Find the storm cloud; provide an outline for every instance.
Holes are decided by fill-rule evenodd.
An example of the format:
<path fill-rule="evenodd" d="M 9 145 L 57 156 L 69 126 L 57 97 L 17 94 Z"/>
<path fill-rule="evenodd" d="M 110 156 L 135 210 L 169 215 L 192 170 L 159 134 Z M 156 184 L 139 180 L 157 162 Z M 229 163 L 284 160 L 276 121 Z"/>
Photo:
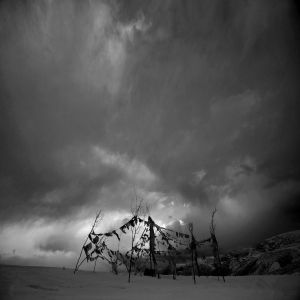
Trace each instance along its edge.
<path fill-rule="evenodd" d="M 32 242 L 32 248 L 44 251 L 69 251 L 79 243 L 68 244 L 53 232 L 55 224 L 78 220 L 77 229 L 81 221 L 91 218 L 99 208 L 112 214 L 122 212 L 114 221 L 122 220 L 130 209 L 131 200 L 137 195 L 150 205 L 153 216 L 168 226 L 177 225 L 179 219 L 183 222 L 193 221 L 200 235 L 206 235 L 211 209 L 218 207 L 217 224 L 225 246 L 246 243 L 247 232 L 256 232 L 252 242 L 271 234 L 298 228 L 300 164 L 299 115 L 299 6 L 293 1 L 103 1 L 46 1 L 2 1 L 0 5 L 0 138 L 1 142 L 0 163 L 0 219 L 3 237 L 12 227 L 15 235 L 19 226 L 38 223 L 54 225 L 47 236 Z"/>

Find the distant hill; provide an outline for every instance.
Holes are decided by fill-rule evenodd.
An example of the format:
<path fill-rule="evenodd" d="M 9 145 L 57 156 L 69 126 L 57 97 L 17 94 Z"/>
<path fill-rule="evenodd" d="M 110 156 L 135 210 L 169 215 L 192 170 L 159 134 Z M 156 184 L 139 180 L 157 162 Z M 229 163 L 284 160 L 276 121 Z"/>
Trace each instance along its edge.
<path fill-rule="evenodd" d="M 296 230 L 270 237 L 259 243 L 254 247 L 234 249 L 226 253 L 221 253 L 222 269 L 222 273 L 226 276 L 231 275 L 235 276 L 246 275 L 288 274 L 300 274 L 300 230 Z M 186 250 L 178 251 L 176 257 L 176 269 L 178 275 L 191 275 L 192 271 L 191 256 L 190 252 L 187 248 Z M 200 275 L 217 275 L 218 273 L 214 265 L 214 257 L 204 255 L 203 249 L 199 249 L 198 256 L 198 263 L 200 271 Z M 163 256 L 157 255 L 158 269 L 161 274 L 172 274 L 170 263 L 167 256 Z M 142 268 L 148 267 L 148 262 L 141 262 Z M 204 249 L 206 253 L 211 253 L 211 249 Z"/>
<path fill-rule="evenodd" d="M 278 274 L 289 274 L 300 273 L 300 230 L 296 230 L 271 237 L 259 243 L 254 248 L 245 248 L 232 251 L 222 257 L 225 271 L 229 275 L 247 275 Z"/>

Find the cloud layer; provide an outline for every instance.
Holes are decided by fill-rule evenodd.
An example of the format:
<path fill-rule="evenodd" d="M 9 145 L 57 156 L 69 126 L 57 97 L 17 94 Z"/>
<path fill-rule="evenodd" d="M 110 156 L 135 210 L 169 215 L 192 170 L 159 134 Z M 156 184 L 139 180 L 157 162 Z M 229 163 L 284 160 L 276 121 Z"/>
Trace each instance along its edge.
<path fill-rule="evenodd" d="M 185 222 L 193 221 L 200 236 L 206 234 L 210 212 L 216 205 L 219 212 L 217 221 L 223 245 L 247 243 L 246 233 L 256 232 L 253 241 L 270 234 L 299 227 L 299 135 L 296 130 L 299 126 L 299 41 L 298 5 L 291 1 L 245 1 L 237 2 L 201 1 L 46 1 L 5 1 L 0 4 L 0 95 L 1 99 L 0 122 L 1 151 L 0 156 L 0 202 L 1 236 L 10 239 L 9 230 L 14 230 L 14 236 L 23 225 L 44 222 L 53 228 L 58 224 L 67 224 L 75 219 L 78 228 L 80 222 L 92 217 L 96 209 L 101 208 L 109 213 L 122 212 L 117 221 L 125 217 L 136 194 L 149 204 L 153 215 L 165 225 L 176 226 L 179 219 Z M 28 249 L 68 252 L 77 245 L 65 242 L 63 237 L 72 231 L 71 225 L 63 235 L 48 231 L 44 240 L 32 229 L 37 242 L 33 241 Z M 11 251 L 12 245 L 1 251 Z"/>

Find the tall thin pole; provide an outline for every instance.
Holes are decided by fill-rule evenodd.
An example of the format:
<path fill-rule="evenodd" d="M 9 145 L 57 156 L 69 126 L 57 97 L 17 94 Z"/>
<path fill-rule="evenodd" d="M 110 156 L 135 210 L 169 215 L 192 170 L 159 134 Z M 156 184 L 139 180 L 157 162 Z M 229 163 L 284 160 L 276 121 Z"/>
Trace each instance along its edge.
<path fill-rule="evenodd" d="M 212 213 L 210 229 L 213 252 L 216 264 L 217 269 L 218 281 L 219 279 L 220 274 L 220 270 L 221 268 L 222 269 L 221 259 L 220 258 L 218 242 L 216 238 L 215 232 L 215 228 L 214 217 L 217 210 L 215 208 Z M 222 270 L 221 270 L 222 274 L 223 281 L 225 282 L 225 278 L 223 273 Z"/>
<path fill-rule="evenodd" d="M 87 237 L 81 249 L 81 251 L 77 261 L 76 264 L 75 268 L 73 273 L 75 274 L 78 269 L 79 265 L 78 266 L 81 256 L 82 256 L 83 248 L 87 242 L 89 238 L 90 237 Z M 101 213 L 101 209 L 97 214 L 95 218 L 94 222 L 89 234 L 93 232 L 94 228 L 96 225 Z"/>
<path fill-rule="evenodd" d="M 216 237 L 214 233 L 212 233 L 212 239 L 214 246 L 214 254 L 217 267 L 218 279 L 219 281 L 219 276 L 222 276 L 224 282 L 225 282 L 225 278 L 223 273 L 222 270 L 222 265 L 219 252 L 219 248 L 218 243 Z"/>
<path fill-rule="evenodd" d="M 95 272 L 97 259 L 95 259 L 94 267 L 93 272 Z"/>
<path fill-rule="evenodd" d="M 198 276 L 199 278 L 200 276 L 200 268 L 198 262 L 198 258 L 196 245 L 196 241 L 194 241 L 195 243 L 195 253 L 194 257 L 197 270 Z"/>
<path fill-rule="evenodd" d="M 159 278 L 159 274 L 157 274 L 157 264 L 155 256 L 155 241 L 154 226 L 154 222 L 150 216 L 148 218 L 149 226 L 149 230 L 150 238 L 149 236 L 150 256 L 150 264 L 153 260 L 154 271 L 152 275 L 153 277 L 157 275 L 158 275 Z M 152 265 L 151 267 L 151 273 L 152 271 Z"/>
<path fill-rule="evenodd" d="M 131 251 L 129 265 L 128 280 L 129 284 L 130 283 L 131 275 L 132 265 L 133 249 L 134 239 L 132 239 L 131 247 Z"/>
<path fill-rule="evenodd" d="M 191 236 L 191 241 L 190 245 L 191 253 L 192 269 L 193 275 L 194 284 L 196 284 L 195 272 L 194 261 L 194 254 L 196 243 L 195 245 L 195 240 L 193 234 L 193 223 L 190 223 L 189 225 L 189 229 Z"/>
<path fill-rule="evenodd" d="M 191 252 L 192 250 L 191 255 L 192 253 L 192 265 L 193 279 L 195 285 L 196 283 L 195 274 L 194 259 L 194 251 L 192 248 Z"/>

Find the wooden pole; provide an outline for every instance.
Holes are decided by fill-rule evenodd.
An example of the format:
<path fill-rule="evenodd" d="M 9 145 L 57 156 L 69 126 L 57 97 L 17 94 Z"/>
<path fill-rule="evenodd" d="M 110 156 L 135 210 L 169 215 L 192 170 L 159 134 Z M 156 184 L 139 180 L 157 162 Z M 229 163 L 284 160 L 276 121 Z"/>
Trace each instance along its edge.
<path fill-rule="evenodd" d="M 212 234 L 212 239 L 215 244 L 215 254 L 214 252 L 215 256 L 215 259 L 217 263 L 217 267 L 218 279 L 219 281 L 219 277 L 220 275 L 222 276 L 224 282 L 225 282 L 225 278 L 223 272 L 222 273 L 222 274 L 220 274 L 220 270 L 222 269 L 222 266 L 219 252 L 219 248 L 217 240 L 215 234 Z"/>
<path fill-rule="evenodd" d="M 128 279 L 128 283 L 130 283 L 131 276 L 132 264 L 133 249 L 133 241 L 132 239 L 131 251 L 129 265 Z"/>
<path fill-rule="evenodd" d="M 196 283 L 195 274 L 194 259 L 194 250 L 192 250 L 192 265 L 193 279 L 195 285 Z"/>
<path fill-rule="evenodd" d="M 154 261 L 153 262 L 153 266 L 154 268 L 153 271 L 153 277 L 156 276 L 157 272 L 157 264 L 155 256 L 155 241 L 154 226 L 154 222 L 150 216 L 148 217 L 149 227 L 150 235 L 149 239 L 150 247 L 150 262 Z"/>
<path fill-rule="evenodd" d="M 79 264 L 80 259 L 83 251 L 83 248 L 88 240 L 89 237 L 87 237 L 81 249 L 81 251 L 77 261 L 76 264 L 75 268 L 73 273 L 75 274 L 82 262 Z M 97 214 L 92 227 L 89 234 L 92 233 L 93 230 L 96 225 L 97 222 L 100 216 L 101 212 L 101 209 Z"/>
<path fill-rule="evenodd" d="M 150 266 L 150 270 L 152 270 L 152 260 L 151 251 L 149 250 Z"/>
<path fill-rule="evenodd" d="M 195 272 L 194 261 L 194 257 L 195 245 L 196 247 L 195 242 L 195 240 L 193 234 L 193 223 L 190 223 L 189 225 L 189 229 L 191 236 L 191 241 L 190 245 L 191 253 L 192 269 L 193 275 L 194 284 L 196 284 Z"/>
<path fill-rule="evenodd" d="M 215 233 L 215 229 L 216 227 L 214 221 L 214 217 L 216 212 L 217 212 L 216 208 L 215 208 L 212 213 L 210 229 L 212 246 L 213 248 L 213 252 L 216 263 L 218 278 L 219 281 L 220 271 L 220 270 L 222 267 L 221 261 L 219 253 L 219 248 Z M 222 276 L 224 283 L 225 281 L 225 279 L 222 271 Z"/>
<path fill-rule="evenodd" d="M 199 278 L 200 276 L 200 268 L 198 263 L 198 259 L 197 250 L 195 246 L 195 256 L 194 257 L 197 270 L 198 276 Z M 195 243 L 196 245 L 196 242 Z"/>
<path fill-rule="evenodd" d="M 77 271 L 79 268 L 86 259 L 86 256 L 78 265 Z"/>
<path fill-rule="evenodd" d="M 93 272 L 95 272 L 97 259 L 95 259 L 94 268 L 93 267 Z"/>

